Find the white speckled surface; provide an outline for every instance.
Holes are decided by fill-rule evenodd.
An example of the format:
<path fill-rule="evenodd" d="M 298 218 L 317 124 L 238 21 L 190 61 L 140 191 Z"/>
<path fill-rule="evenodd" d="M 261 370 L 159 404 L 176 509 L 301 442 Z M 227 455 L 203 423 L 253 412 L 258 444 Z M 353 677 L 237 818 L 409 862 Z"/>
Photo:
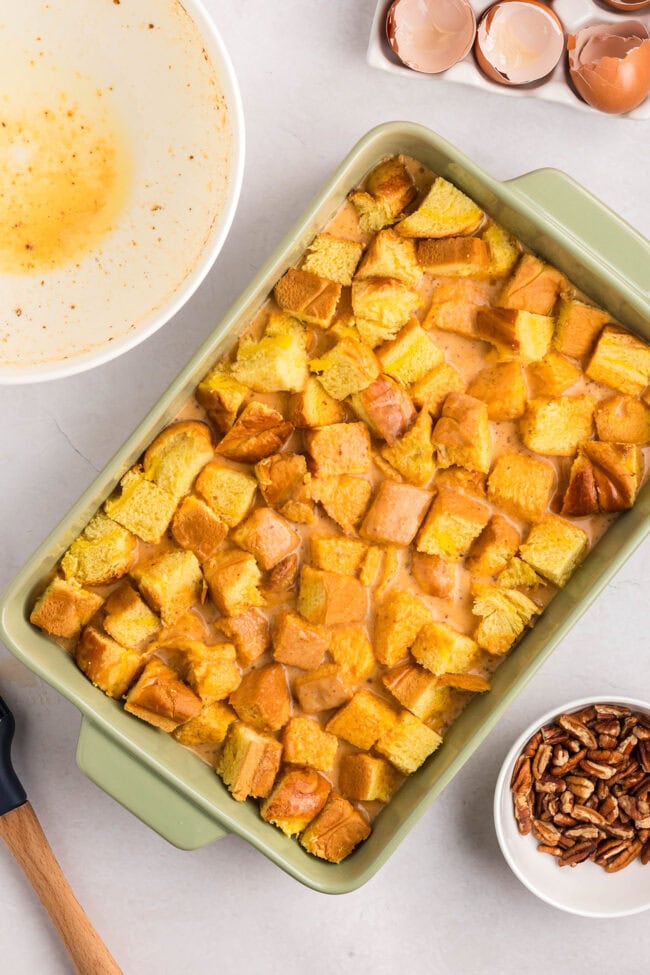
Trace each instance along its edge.
<path fill-rule="evenodd" d="M 492 734 L 370 885 L 342 898 L 328 898 L 302 888 L 242 842 L 231 837 L 193 854 L 174 850 L 95 788 L 74 766 L 74 753 L 80 718 L 75 710 L 0 649 L 0 685 L 18 717 L 15 763 L 73 887 L 128 975 L 204 975 L 217 971 L 224 975 L 323 975 L 334 971 L 389 975 L 400 969 L 419 975 L 467 975 L 609 970 L 642 971 L 650 954 L 648 915 L 613 921 L 591 921 L 560 914 L 532 897 L 511 874 L 498 849 L 491 819 L 492 792 L 498 769 L 512 740 L 534 715 L 562 700 L 588 694 L 640 694 L 646 661 L 650 549 L 646 543 L 589 611 Z M 238 71 L 247 119 L 248 154 L 242 199 L 232 233 L 209 277 L 182 313 L 140 348 L 90 373 L 40 386 L 0 388 L 1 588 L 85 488 L 229 306 L 353 143 L 372 125 L 391 119 L 409 119 L 430 125 L 498 177 L 507 178 L 544 165 L 564 169 L 646 234 L 650 231 L 650 207 L 642 158 L 649 126 L 583 113 L 540 101 L 509 99 L 466 87 L 374 72 L 364 60 L 375 0 L 283 0 L 279 5 L 256 0 L 209 0 Z M 0 848 L 0 969 L 12 975 L 62 975 L 70 970 L 54 933 L 10 857 Z"/>

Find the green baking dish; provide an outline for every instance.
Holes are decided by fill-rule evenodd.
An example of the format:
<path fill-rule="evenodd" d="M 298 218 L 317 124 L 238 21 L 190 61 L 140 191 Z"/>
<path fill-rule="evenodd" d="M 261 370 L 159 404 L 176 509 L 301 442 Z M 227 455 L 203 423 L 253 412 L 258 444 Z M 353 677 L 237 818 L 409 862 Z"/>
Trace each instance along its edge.
<path fill-rule="evenodd" d="M 535 251 L 561 268 L 577 285 L 629 328 L 650 339 L 648 296 L 650 248 L 646 240 L 566 175 L 554 170 L 539 170 L 504 183 L 493 179 L 431 130 L 409 123 L 390 123 L 371 130 L 354 148 L 335 175 L 243 295 L 88 490 L 18 574 L 0 603 L 0 633 L 13 653 L 78 707 L 83 717 L 76 762 L 85 774 L 147 824 L 181 849 L 196 849 L 230 832 L 240 835 L 302 883 L 325 893 L 347 893 L 369 880 L 494 726 L 507 707 L 647 533 L 650 526 L 650 483 L 642 492 L 634 509 L 619 518 L 528 634 L 497 671 L 491 693 L 475 698 L 450 730 L 442 747 L 405 785 L 377 819 L 371 837 L 339 866 L 313 859 L 297 844 L 260 819 L 256 804 L 234 802 L 211 769 L 169 737 L 134 718 L 90 684 L 69 657 L 29 624 L 28 617 L 35 593 L 41 589 L 57 560 L 150 441 L 173 417 L 215 359 L 237 338 L 280 275 L 299 257 L 311 239 L 337 210 L 347 194 L 381 158 L 402 151 L 455 183 Z"/>

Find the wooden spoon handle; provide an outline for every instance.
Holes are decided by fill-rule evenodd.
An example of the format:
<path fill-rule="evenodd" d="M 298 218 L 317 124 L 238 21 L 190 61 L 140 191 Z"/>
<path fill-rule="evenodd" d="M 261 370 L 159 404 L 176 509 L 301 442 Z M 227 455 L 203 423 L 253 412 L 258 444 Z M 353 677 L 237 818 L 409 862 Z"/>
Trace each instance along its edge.
<path fill-rule="evenodd" d="M 121 970 L 95 930 L 76 898 L 56 859 L 34 811 L 29 801 L 0 817 L 0 835 L 29 880 L 58 931 L 76 968 L 80 975 L 122 975 Z"/>

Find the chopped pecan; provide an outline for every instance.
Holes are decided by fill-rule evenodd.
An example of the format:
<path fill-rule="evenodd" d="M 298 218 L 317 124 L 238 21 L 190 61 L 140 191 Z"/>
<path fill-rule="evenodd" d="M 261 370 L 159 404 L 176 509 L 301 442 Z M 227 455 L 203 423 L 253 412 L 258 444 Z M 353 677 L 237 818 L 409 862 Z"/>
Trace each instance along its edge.
<path fill-rule="evenodd" d="M 554 724 L 548 725 L 541 729 L 541 732 L 544 742 L 552 745 L 566 741 L 568 737 L 565 731 Z"/>
<path fill-rule="evenodd" d="M 619 813 L 618 806 L 618 801 L 615 797 L 610 795 L 602 801 L 598 809 L 600 813 L 605 819 L 607 823 L 613 823 L 617 818 Z"/>
<path fill-rule="evenodd" d="M 521 835 L 527 835 L 531 832 L 532 822 L 532 813 L 530 800 L 528 796 L 517 793 L 514 797 L 514 807 L 515 817 L 518 825 L 518 829 Z"/>
<path fill-rule="evenodd" d="M 583 776 L 577 775 L 568 775 L 566 779 L 567 788 L 576 796 L 581 799 L 588 799 L 594 793 L 594 783 L 589 779 Z"/>
<path fill-rule="evenodd" d="M 617 737 L 606 734 L 599 734 L 598 738 L 598 742 L 599 748 L 604 749 L 612 749 L 616 747 L 618 741 Z"/>
<path fill-rule="evenodd" d="M 573 818 L 581 822 L 584 822 L 599 826 L 605 826 L 606 822 L 603 816 L 594 809 L 582 804 L 575 803 L 574 805 L 572 814 Z"/>
<path fill-rule="evenodd" d="M 538 844 L 537 848 L 538 852 L 549 854 L 556 857 L 560 857 L 564 852 L 562 848 L 558 846 L 554 846 L 543 844 Z"/>
<path fill-rule="evenodd" d="M 603 831 L 594 826 L 588 825 L 582 825 L 576 827 L 570 828 L 565 831 L 564 836 L 579 841 L 588 841 L 602 839 L 605 835 Z"/>
<path fill-rule="evenodd" d="M 531 758 L 533 757 L 542 741 L 542 732 L 539 731 L 530 739 L 523 750 L 523 756 Z"/>
<path fill-rule="evenodd" d="M 627 849 L 621 852 L 616 858 L 610 859 L 604 868 L 606 872 L 613 873 L 625 868 L 636 859 L 642 848 L 642 844 L 638 841 L 631 842 Z"/>
<path fill-rule="evenodd" d="M 616 770 L 613 766 L 600 762 L 593 761 L 589 759 L 585 759 L 581 761 L 580 765 L 584 772 L 598 779 L 609 780 L 616 774 Z"/>
<path fill-rule="evenodd" d="M 638 717 L 632 714 L 626 717 L 623 721 L 622 725 L 621 734 L 623 737 L 627 736 L 638 723 Z"/>
<path fill-rule="evenodd" d="M 625 706 L 610 704 L 596 704 L 595 707 L 596 714 L 599 719 L 604 719 L 615 718 L 613 719 L 623 718 L 629 716 L 631 713 L 630 709 Z"/>
<path fill-rule="evenodd" d="M 544 774 L 550 762 L 553 750 L 551 744 L 545 743 L 539 746 L 535 755 L 532 761 L 532 772 L 534 779 L 539 780 Z"/>
<path fill-rule="evenodd" d="M 634 734 L 630 734 L 621 740 L 618 745 L 618 749 L 625 757 L 629 757 L 638 742 L 638 737 Z"/>
<path fill-rule="evenodd" d="M 532 786 L 532 775 L 530 758 L 522 754 L 516 761 L 511 778 L 510 787 L 513 792 L 518 792 L 529 791 Z"/>
<path fill-rule="evenodd" d="M 557 814 L 553 817 L 553 821 L 556 825 L 566 827 L 566 826 L 571 827 L 577 825 L 577 821 L 570 815 L 562 812 Z"/>
<path fill-rule="evenodd" d="M 622 763 L 626 760 L 626 756 L 618 750 L 613 748 L 605 749 L 598 748 L 596 749 L 589 749 L 587 752 L 587 758 L 593 761 L 617 765 Z"/>
<path fill-rule="evenodd" d="M 628 848 L 628 842 L 624 840 L 612 839 L 600 841 L 597 847 L 596 854 L 596 861 L 599 865 L 603 865 L 613 858 L 617 856 Z"/>
<path fill-rule="evenodd" d="M 607 834 L 617 839 L 624 840 L 631 840 L 634 836 L 634 827 L 621 824 L 620 819 L 619 819 L 618 823 L 605 823 L 604 828 Z"/>
<path fill-rule="evenodd" d="M 639 740 L 637 752 L 638 752 L 640 763 L 646 773 L 650 773 L 650 739 Z"/>
<path fill-rule="evenodd" d="M 565 776 L 579 765 L 586 756 L 586 748 L 581 748 L 560 768 L 552 767 L 551 774 L 559 776 Z"/>
<path fill-rule="evenodd" d="M 559 859 L 559 866 L 574 866 L 586 860 L 596 848 L 596 843 L 592 841 L 586 841 L 581 843 L 577 843 L 568 849 L 563 851 Z"/>
<path fill-rule="evenodd" d="M 605 735 L 617 739 L 621 733 L 621 725 L 619 721 L 613 718 L 601 720 L 594 723 L 593 730 L 599 734 Z"/>
<path fill-rule="evenodd" d="M 538 820 L 534 820 L 532 827 L 533 836 L 542 843 L 551 846 L 557 845 L 561 835 L 560 831 L 551 823 Z"/>
<path fill-rule="evenodd" d="M 597 739 L 591 731 L 585 724 L 574 715 L 570 714 L 563 714 L 557 720 L 559 725 L 575 738 L 588 748 L 596 748 L 597 744 Z"/>
<path fill-rule="evenodd" d="M 562 794 L 566 789 L 566 784 L 564 780 L 558 777 L 554 777 L 553 775 L 543 774 L 540 778 L 536 779 L 534 783 L 535 791 L 556 794 Z"/>
<path fill-rule="evenodd" d="M 650 727 L 640 722 L 636 727 L 635 734 L 640 741 L 646 741 L 650 740 Z"/>
<path fill-rule="evenodd" d="M 640 858 L 642 864 L 647 865 L 650 861 L 650 842 L 646 842 L 645 846 L 643 848 Z"/>
<path fill-rule="evenodd" d="M 552 764 L 560 769 L 565 766 L 569 759 L 569 751 L 561 745 L 558 744 L 554 746 Z"/>

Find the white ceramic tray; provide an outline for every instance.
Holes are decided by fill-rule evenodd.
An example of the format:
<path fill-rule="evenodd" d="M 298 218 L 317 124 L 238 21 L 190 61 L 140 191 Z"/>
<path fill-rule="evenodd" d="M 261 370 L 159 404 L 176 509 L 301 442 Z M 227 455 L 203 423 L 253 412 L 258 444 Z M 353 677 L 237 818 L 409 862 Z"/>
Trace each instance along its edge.
<path fill-rule="evenodd" d="M 596 110 L 581 100 L 575 93 L 569 81 L 566 52 L 554 70 L 547 78 L 535 83 L 520 87 L 508 87 L 489 80 L 479 69 L 471 51 L 465 58 L 446 71 L 436 75 L 420 73 L 404 66 L 393 52 L 387 40 L 385 30 L 386 15 L 392 0 L 379 0 L 373 21 L 367 52 L 367 62 L 373 67 L 398 75 L 409 75 L 430 84 L 438 79 L 469 85 L 511 97 L 532 97 L 561 103 L 593 114 Z M 650 29 L 650 14 L 643 10 L 627 13 L 618 13 L 597 0 L 555 0 L 553 8 L 563 23 L 566 33 L 574 33 L 578 30 L 594 23 L 639 20 Z M 627 119 L 641 120 L 650 118 L 650 95 L 641 106 L 621 117 Z M 470 0 L 479 21 L 481 15 L 491 4 L 490 0 Z"/>

